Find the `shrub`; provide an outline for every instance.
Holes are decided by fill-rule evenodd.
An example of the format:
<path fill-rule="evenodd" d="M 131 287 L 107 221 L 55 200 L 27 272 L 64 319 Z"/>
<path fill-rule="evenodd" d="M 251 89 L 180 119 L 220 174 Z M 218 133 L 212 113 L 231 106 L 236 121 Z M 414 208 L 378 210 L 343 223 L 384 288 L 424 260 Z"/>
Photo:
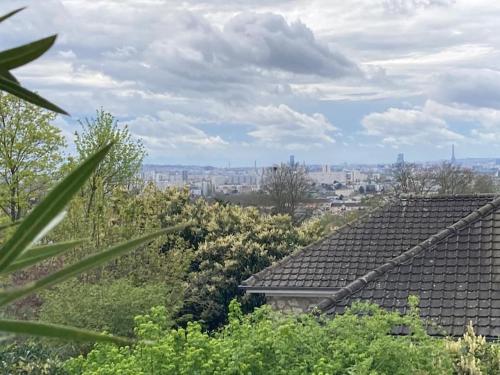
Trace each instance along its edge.
<path fill-rule="evenodd" d="M 462 338 L 456 341 L 447 341 L 447 348 L 454 360 L 454 368 L 457 375 L 470 375 L 493 374 L 500 374 L 500 346 L 487 343 L 484 337 L 476 335 L 470 322 L 466 331 Z"/>
<path fill-rule="evenodd" d="M 105 344 L 97 344 L 87 357 L 80 356 L 67 362 L 65 366 L 69 373 L 86 375 L 137 374 L 341 374 L 451 374 L 453 370 L 451 358 L 447 351 L 444 340 L 434 339 L 426 334 L 418 317 L 413 313 L 406 316 L 387 312 L 373 305 L 358 304 L 344 314 L 333 319 L 316 318 L 310 315 L 287 316 L 270 310 L 267 306 L 256 309 L 252 314 L 244 315 L 239 304 L 234 301 L 230 304 L 229 323 L 221 330 L 211 334 L 203 331 L 200 323 L 189 323 L 186 329 L 168 330 L 168 320 L 163 307 L 153 308 L 150 314 L 136 317 L 136 332 L 142 339 L 153 340 L 152 344 L 139 343 L 134 347 L 119 348 Z M 406 336 L 392 336 L 391 331 L 396 325 L 405 325 L 411 333 Z"/>
<path fill-rule="evenodd" d="M 11 343 L 1 347 L 0 354 L 0 373 L 4 374 L 27 375 L 63 375 L 68 373 L 63 368 L 63 362 L 52 352 L 47 350 L 38 342 L 30 340 Z"/>
<path fill-rule="evenodd" d="M 168 298 L 169 306 L 176 307 L 169 297 L 169 290 L 165 285 L 153 283 L 136 286 L 132 284 L 130 280 L 125 279 L 111 280 L 101 284 L 94 284 L 82 283 L 76 280 L 65 283 L 44 295 L 44 303 L 41 308 L 40 319 L 48 322 L 89 328 L 99 331 L 106 331 L 117 335 L 129 337 L 133 336 L 134 316 L 146 313 L 154 306 L 166 304 Z"/>

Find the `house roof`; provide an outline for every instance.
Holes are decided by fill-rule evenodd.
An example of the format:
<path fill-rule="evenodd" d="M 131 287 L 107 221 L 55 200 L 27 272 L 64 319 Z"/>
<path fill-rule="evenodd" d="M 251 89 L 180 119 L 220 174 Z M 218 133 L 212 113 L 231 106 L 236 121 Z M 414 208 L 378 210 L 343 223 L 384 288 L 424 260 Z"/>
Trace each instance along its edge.
<path fill-rule="evenodd" d="M 291 293 L 309 291 L 317 295 L 326 295 L 317 307 L 328 313 L 342 312 L 351 302 L 358 300 L 370 301 L 392 310 L 405 311 L 408 296 L 414 294 L 420 297 L 421 316 L 435 322 L 443 328 L 447 334 L 462 335 L 464 326 L 471 320 L 480 334 L 491 337 L 500 335 L 500 198 L 490 195 L 460 196 L 408 197 L 400 199 L 374 212 L 318 242 L 305 248 L 246 280 L 242 286 L 250 292 L 287 291 Z"/>

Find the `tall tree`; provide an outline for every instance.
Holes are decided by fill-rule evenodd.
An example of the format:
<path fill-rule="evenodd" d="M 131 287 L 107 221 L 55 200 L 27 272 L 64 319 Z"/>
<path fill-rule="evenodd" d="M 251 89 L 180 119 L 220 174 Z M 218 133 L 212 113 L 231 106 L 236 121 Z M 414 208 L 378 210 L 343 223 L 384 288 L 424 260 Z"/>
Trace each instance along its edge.
<path fill-rule="evenodd" d="M 86 193 L 88 196 L 87 206 L 86 210 L 88 215 L 95 202 L 97 196 L 100 192 L 102 196 L 108 195 L 114 187 L 130 183 L 135 175 L 139 172 L 145 154 L 145 150 L 141 141 L 133 139 L 127 126 L 121 126 L 112 114 L 101 109 L 96 112 L 96 117 L 91 119 L 86 119 L 80 122 L 83 131 L 74 133 L 76 137 L 75 142 L 80 161 L 83 160 L 108 143 L 114 142 L 114 146 L 107 155 L 105 159 L 99 165 L 89 181 Z"/>
<path fill-rule="evenodd" d="M 8 94 L 0 93 L 0 209 L 13 221 L 20 219 L 26 212 L 32 203 L 37 201 L 53 182 L 53 178 L 59 164 L 62 160 L 60 149 L 66 144 L 59 129 L 49 123 L 56 118 L 54 114 Z"/>
<path fill-rule="evenodd" d="M 265 173 L 263 183 L 263 189 L 271 198 L 277 212 L 283 214 L 287 214 L 293 217 L 298 204 L 302 201 L 310 185 L 306 172 L 303 168 L 296 166 L 292 166 L 285 164 L 280 164 L 282 165 L 269 168 Z"/>

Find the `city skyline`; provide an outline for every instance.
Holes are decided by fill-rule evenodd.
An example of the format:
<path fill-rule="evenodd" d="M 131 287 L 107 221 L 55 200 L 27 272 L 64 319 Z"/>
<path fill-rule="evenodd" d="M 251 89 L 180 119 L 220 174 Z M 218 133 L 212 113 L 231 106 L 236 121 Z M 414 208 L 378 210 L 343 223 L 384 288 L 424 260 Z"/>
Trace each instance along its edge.
<path fill-rule="evenodd" d="M 1 47 L 7 48 L 53 33 L 60 34 L 55 46 L 39 60 L 15 71 L 22 83 L 69 110 L 71 117 L 59 117 L 55 122 L 63 131 L 70 144 L 79 119 L 93 116 L 96 109 L 103 107 L 129 128 L 132 134 L 143 141 L 148 152 L 147 163 L 225 165 L 230 160 L 233 165 L 269 164 L 295 155 L 297 161 L 308 160 L 312 163 L 389 163 L 402 151 L 408 161 L 448 160 L 451 145 L 456 144 L 457 158 L 500 156 L 500 72 L 497 67 L 500 54 L 500 3 L 483 0 L 355 0 L 351 2 L 316 0 L 222 2 L 203 0 L 177 2 L 166 0 L 115 1 L 53 0 L 44 2 L 13 0 L 0 4 L 3 13 L 19 6 L 29 5 L 23 17 L 3 23 Z"/>

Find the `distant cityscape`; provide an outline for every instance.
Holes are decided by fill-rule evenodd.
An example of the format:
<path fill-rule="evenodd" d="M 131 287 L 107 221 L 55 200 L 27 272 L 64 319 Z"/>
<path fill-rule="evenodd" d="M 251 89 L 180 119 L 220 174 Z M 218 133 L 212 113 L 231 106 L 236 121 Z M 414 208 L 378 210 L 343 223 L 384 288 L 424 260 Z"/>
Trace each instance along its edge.
<path fill-rule="evenodd" d="M 188 186 L 193 196 L 211 197 L 218 194 L 238 194 L 258 191 L 261 189 L 265 171 L 269 166 L 258 166 L 255 162 L 253 167 L 227 167 L 168 165 L 161 165 L 145 164 L 142 169 L 141 179 L 153 182 L 160 188 Z M 385 184 L 390 180 L 390 175 L 394 165 L 406 162 L 404 154 L 399 152 L 394 159 L 394 163 L 378 164 L 353 164 L 329 165 L 307 164 L 303 162 L 300 166 L 304 168 L 313 183 L 318 187 L 317 191 L 321 192 L 321 186 L 325 189 L 333 188 L 336 196 L 348 197 L 359 191 L 372 192 L 378 192 L 384 189 Z M 472 170 L 476 173 L 490 175 L 497 178 L 500 174 L 500 158 L 456 158 L 454 145 L 452 147 L 449 162 Z M 438 161 L 418 163 L 415 164 L 424 167 L 428 167 L 440 164 L 443 160 Z M 290 155 L 287 162 L 290 166 L 296 164 L 294 155 Z"/>

